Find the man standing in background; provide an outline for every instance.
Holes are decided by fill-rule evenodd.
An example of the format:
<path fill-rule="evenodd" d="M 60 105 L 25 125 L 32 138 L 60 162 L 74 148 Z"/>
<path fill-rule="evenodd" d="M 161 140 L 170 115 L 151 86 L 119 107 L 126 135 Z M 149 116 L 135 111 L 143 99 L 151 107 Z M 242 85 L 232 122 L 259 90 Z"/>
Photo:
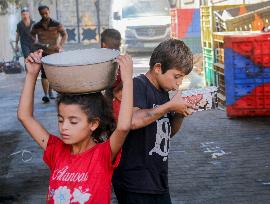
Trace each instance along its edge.
<path fill-rule="evenodd" d="M 35 51 L 34 48 L 34 44 L 33 46 L 34 41 L 30 33 L 30 31 L 32 27 L 35 22 L 30 18 L 30 14 L 28 8 L 23 8 L 21 11 L 21 21 L 17 24 L 16 37 L 16 43 L 15 48 L 18 53 L 19 49 L 18 43 L 20 40 L 21 48 L 22 52 L 25 59 L 31 52 Z"/>
<path fill-rule="evenodd" d="M 50 17 L 49 7 L 45 5 L 38 7 L 39 13 L 42 19 L 34 25 L 31 31 L 32 36 L 33 36 L 36 41 L 36 45 L 40 48 L 43 49 L 43 57 L 51 54 L 56 53 L 63 51 L 63 47 L 68 37 L 63 25 Z M 44 98 L 43 96 L 42 101 L 47 104 L 50 100 L 55 98 L 53 95 L 51 87 L 50 88 L 43 66 L 41 69 L 41 77 L 42 85 L 44 93 Z"/>

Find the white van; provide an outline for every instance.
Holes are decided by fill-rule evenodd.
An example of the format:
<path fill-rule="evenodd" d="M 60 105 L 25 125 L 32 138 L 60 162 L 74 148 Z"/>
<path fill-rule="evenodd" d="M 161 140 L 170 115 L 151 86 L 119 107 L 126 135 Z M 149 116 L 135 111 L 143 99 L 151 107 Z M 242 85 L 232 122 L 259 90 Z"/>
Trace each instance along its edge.
<path fill-rule="evenodd" d="M 168 0 L 112 0 L 111 9 L 110 23 L 110 27 L 119 30 L 121 34 L 122 38 L 122 51 L 135 52 L 147 52 L 151 51 L 161 42 L 166 39 L 170 38 L 170 26 L 171 22 L 170 11 L 170 6 Z"/>

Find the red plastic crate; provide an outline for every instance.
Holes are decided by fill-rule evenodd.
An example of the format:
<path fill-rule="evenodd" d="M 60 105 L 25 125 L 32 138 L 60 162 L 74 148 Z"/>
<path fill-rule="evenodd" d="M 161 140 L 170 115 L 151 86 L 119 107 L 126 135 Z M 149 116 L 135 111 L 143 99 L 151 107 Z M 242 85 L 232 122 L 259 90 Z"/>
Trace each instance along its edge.
<path fill-rule="evenodd" d="M 256 109 L 264 109 L 265 108 L 264 101 L 264 96 L 256 96 Z"/>
<path fill-rule="evenodd" d="M 270 86 L 264 86 L 264 92 L 265 96 L 269 97 L 268 96 L 270 97 Z"/>
<path fill-rule="evenodd" d="M 227 115 L 232 118 L 234 117 L 238 117 L 255 116 L 270 116 L 270 110 L 268 109 L 242 109 L 241 111 L 234 109 L 230 107 L 227 107 Z"/>
<path fill-rule="evenodd" d="M 252 60 L 254 63 L 264 67 L 270 67 L 270 33 L 263 33 L 259 34 L 255 33 L 254 34 L 241 36 L 241 35 L 224 36 L 224 48 L 230 48 L 234 51 Z"/>
<path fill-rule="evenodd" d="M 192 36 L 187 36 L 187 33 L 189 29 L 193 30 L 193 27 L 200 28 L 200 23 L 199 14 L 197 19 L 193 19 L 193 16 L 195 12 L 199 12 L 199 9 L 186 9 L 174 8 L 170 10 L 171 20 L 171 37 L 183 39 L 187 37 L 200 37 L 200 29 L 191 32 L 194 32 Z"/>
<path fill-rule="evenodd" d="M 256 87 L 250 94 L 240 97 L 233 105 L 227 106 L 227 115 L 230 117 L 234 117 L 255 116 L 270 116 L 270 83 L 262 85 Z"/>
<path fill-rule="evenodd" d="M 264 100 L 265 108 L 270 109 L 270 95 L 269 97 L 265 97 Z"/>
<path fill-rule="evenodd" d="M 262 95 L 267 97 L 268 95 L 270 98 L 270 86 L 266 85 L 262 86 L 257 87 L 256 92 L 255 91 L 256 96 L 262 96 Z"/>
<path fill-rule="evenodd" d="M 246 96 L 245 100 L 242 100 L 238 102 L 233 105 L 233 109 L 241 110 L 244 109 L 255 109 L 258 107 L 256 106 L 257 104 L 256 96 Z"/>

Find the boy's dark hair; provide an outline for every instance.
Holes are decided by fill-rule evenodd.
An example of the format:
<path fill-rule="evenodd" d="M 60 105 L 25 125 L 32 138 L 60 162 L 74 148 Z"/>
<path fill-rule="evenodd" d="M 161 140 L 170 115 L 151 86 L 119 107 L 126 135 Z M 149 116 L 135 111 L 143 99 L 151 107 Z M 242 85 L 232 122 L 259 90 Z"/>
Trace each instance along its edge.
<path fill-rule="evenodd" d="M 154 50 L 151 56 L 149 64 L 150 65 L 150 69 L 154 69 L 153 68 L 156 63 L 160 63 L 161 67 L 162 73 L 166 73 L 166 71 L 171 70 L 169 69 L 175 68 L 180 71 L 181 71 L 186 75 L 190 73 L 193 67 L 193 57 L 192 53 L 188 47 L 183 41 L 175 39 L 170 39 L 160 43 Z"/>
<path fill-rule="evenodd" d="M 101 34 L 101 47 L 103 42 L 104 43 L 107 44 L 108 48 L 112 49 L 116 49 L 118 50 L 120 49 L 121 41 L 121 35 L 119 31 L 115 29 L 105 29 Z"/>
<path fill-rule="evenodd" d="M 103 96 L 101 92 L 97 92 L 99 93 L 84 94 L 80 95 L 68 94 L 60 94 L 58 95 L 56 100 L 57 104 L 57 108 L 59 108 L 60 103 L 68 105 L 75 104 L 80 105 L 83 111 L 87 114 L 88 120 L 89 122 L 95 119 L 99 119 L 100 124 L 98 128 L 94 131 L 93 130 L 92 136 L 97 142 L 101 142 L 108 138 L 111 135 L 115 128 L 115 125 L 113 117 L 112 111 L 104 96 Z"/>
<path fill-rule="evenodd" d="M 48 9 L 49 11 L 49 7 L 46 5 L 40 5 L 38 8 L 39 13 L 40 12 L 44 9 Z"/>

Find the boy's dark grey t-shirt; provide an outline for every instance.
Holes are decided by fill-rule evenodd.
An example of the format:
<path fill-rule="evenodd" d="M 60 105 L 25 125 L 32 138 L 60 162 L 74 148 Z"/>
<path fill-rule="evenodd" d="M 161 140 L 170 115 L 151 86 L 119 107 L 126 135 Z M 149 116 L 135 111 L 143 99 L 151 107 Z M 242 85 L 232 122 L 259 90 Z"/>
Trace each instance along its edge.
<path fill-rule="evenodd" d="M 168 159 L 169 145 L 171 133 L 171 122 L 170 124 L 171 114 L 165 114 L 165 115 L 146 127 L 134 131 L 130 131 L 124 144 L 120 163 L 117 169 L 115 170 L 113 178 L 113 184 L 117 187 L 127 191 L 140 193 L 161 194 L 168 193 Z M 151 109 L 169 101 L 169 96 L 167 92 L 158 90 L 147 78 L 144 74 L 134 78 L 134 107 L 137 107 L 141 109 Z"/>

